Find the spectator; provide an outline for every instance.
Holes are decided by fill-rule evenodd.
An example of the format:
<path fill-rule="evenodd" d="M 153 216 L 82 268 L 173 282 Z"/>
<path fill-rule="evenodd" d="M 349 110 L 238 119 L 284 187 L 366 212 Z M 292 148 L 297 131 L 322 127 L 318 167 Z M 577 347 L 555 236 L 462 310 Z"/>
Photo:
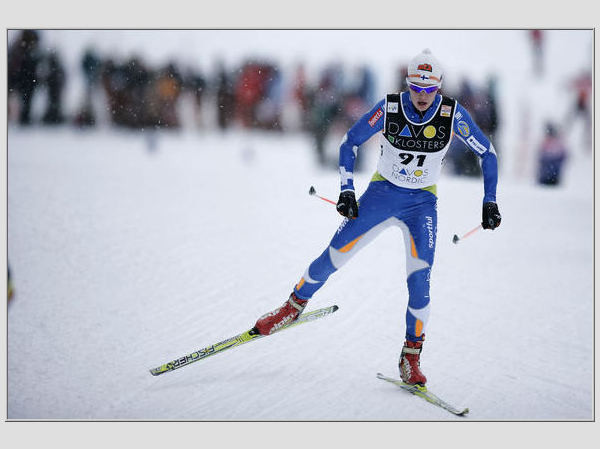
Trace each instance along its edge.
<path fill-rule="evenodd" d="M 361 99 L 365 105 L 369 105 L 375 101 L 375 82 L 374 75 L 372 71 L 367 65 L 364 65 L 359 68 L 359 74 L 358 83 L 357 87 L 355 91 L 355 95 Z"/>
<path fill-rule="evenodd" d="M 299 110 L 299 121 L 300 123 L 299 128 L 303 131 L 309 131 L 309 95 L 307 86 L 305 69 L 303 64 L 299 64 L 296 68 L 294 81 L 292 91 L 293 89 L 292 96 Z"/>
<path fill-rule="evenodd" d="M 99 57 L 92 48 L 88 48 L 83 55 L 81 62 L 81 67 L 85 80 L 85 90 L 83 103 L 75 118 L 75 123 L 80 126 L 94 126 L 96 123 L 96 115 L 93 106 L 93 98 L 101 76 L 102 63 Z"/>
<path fill-rule="evenodd" d="M 545 136 L 539 150 L 539 158 L 538 163 L 539 167 L 538 174 L 538 182 L 543 185 L 556 185 L 560 184 L 563 165 L 567 157 L 567 149 L 562 137 L 554 124 L 550 122 L 546 124 Z"/>
<path fill-rule="evenodd" d="M 115 63 L 112 59 L 108 59 L 105 63 L 102 72 L 102 84 L 108 100 L 108 107 L 112 123 L 116 125 L 122 125 L 124 122 L 123 116 L 126 103 L 127 75 L 123 67 Z"/>
<path fill-rule="evenodd" d="M 477 176 L 481 175 L 481 169 L 479 165 L 479 158 L 471 151 L 468 148 L 460 139 L 453 139 L 449 153 L 449 158 L 452 162 L 452 166 L 454 174 L 464 176 Z M 477 93 L 475 89 L 469 80 L 465 78 L 461 81 L 457 99 L 460 103 L 464 105 L 467 110 L 471 111 L 472 118 L 477 122 L 484 133 L 490 132 L 482 122 L 480 115 L 481 115 L 482 102 L 485 101 L 481 95 Z"/>
<path fill-rule="evenodd" d="M 353 84 L 348 90 L 343 98 L 344 128 L 350 127 L 354 123 L 364 114 L 364 112 L 374 100 L 374 78 L 372 73 L 368 67 L 362 66 L 356 70 L 356 78 Z"/>
<path fill-rule="evenodd" d="M 260 101 L 264 96 L 264 92 L 263 74 L 261 66 L 255 62 L 246 62 L 243 66 L 239 77 L 236 84 L 235 92 L 236 114 L 237 118 L 245 128 L 250 128 L 256 126 L 256 109 Z"/>
<path fill-rule="evenodd" d="M 38 30 L 23 30 L 18 38 L 10 47 L 8 51 L 8 87 L 9 95 L 14 92 L 19 95 L 20 102 L 19 109 L 19 122 L 22 126 L 31 124 L 31 106 L 34 93 L 38 84 L 37 79 L 37 70 L 40 59 L 39 41 L 40 41 Z"/>
<path fill-rule="evenodd" d="M 151 124 L 155 126 L 169 128 L 178 128 L 180 124 L 177 112 L 177 103 L 181 93 L 183 84 L 183 80 L 176 67 L 173 63 L 170 63 L 159 72 L 153 84 L 151 95 L 152 100 L 150 102 L 154 107 Z"/>
<path fill-rule="evenodd" d="M 257 104 L 255 121 L 257 126 L 263 129 L 279 131 L 282 131 L 281 121 L 281 117 L 283 105 L 284 94 L 283 83 L 283 79 L 278 68 L 271 65 L 265 65 L 261 71 L 263 73 L 262 80 L 262 90 L 264 94 L 259 100 Z"/>
<path fill-rule="evenodd" d="M 584 128 L 583 132 L 584 138 L 584 145 L 587 151 L 589 151 L 593 148 L 592 143 L 592 116 L 590 104 L 590 100 L 593 86 L 591 72 L 585 71 L 573 80 L 572 85 L 575 95 L 575 103 L 571 113 L 571 118 L 566 121 L 572 124 L 574 119 L 579 117 L 583 119 L 583 124 Z"/>
<path fill-rule="evenodd" d="M 543 31 L 539 29 L 533 29 L 529 31 L 530 40 L 532 46 L 533 60 L 533 73 L 538 74 L 544 74 L 544 60 L 543 56 L 544 44 L 544 38 Z"/>
<path fill-rule="evenodd" d="M 9 301 L 13 298 L 14 294 L 14 288 L 11 276 L 10 268 L 7 263 L 7 301 Z"/>
<path fill-rule="evenodd" d="M 64 118 L 62 110 L 62 96 L 65 84 L 65 71 L 59 56 L 56 51 L 51 51 L 47 56 L 44 64 L 46 69 L 44 76 L 40 77 L 47 87 L 48 97 L 46 111 L 43 117 L 43 123 L 50 125 L 60 124 L 64 122 Z"/>
<path fill-rule="evenodd" d="M 330 129 L 335 120 L 339 117 L 341 110 L 341 104 L 339 100 L 341 96 L 341 92 L 339 68 L 336 65 L 328 68 L 323 72 L 317 89 L 312 96 L 311 109 L 311 129 L 315 142 L 315 148 L 319 164 L 326 165 L 326 154 L 325 143 Z"/>
<path fill-rule="evenodd" d="M 499 137 L 497 136 L 499 112 L 498 112 L 497 89 L 497 79 L 495 75 L 493 75 L 488 78 L 487 93 L 487 113 L 488 115 L 487 120 L 488 131 L 495 144 L 496 151 L 498 154 L 500 145 L 498 143 Z"/>
<path fill-rule="evenodd" d="M 217 109 L 217 121 L 218 127 L 222 130 L 227 129 L 230 125 L 233 118 L 235 107 L 235 100 L 233 83 L 226 71 L 224 66 L 220 62 L 216 82 L 217 86 L 216 91 Z"/>
<path fill-rule="evenodd" d="M 157 124 L 160 118 L 162 104 L 156 97 L 148 96 L 151 88 L 152 74 L 138 57 L 133 57 L 124 64 L 119 65 L 110 59 L 105 62 L 102 74 L 102 83 L 108 98 L 112 122 L 116 125 L 139 129 L 151 125 Z"/>
<path fill-rule="evenodd" d="M 122 117 L 124 125 L 134 128 L 142 128 L 148 125 L 148 113 L 147 109 L 148 105 L 147 99 L 152 77 L 151 70 L 147 69 L 141 58 L 134 56 L 127 63 L 124 68 L 126 90 L 125 88 L 125 103 Z"/>
<path fill-rule="evenodd" d="M 190 68 L 185 75 L 183 86 L 184 90 L 190 94 L 193 100 L 194 109 L 194 121 L 196 126 L 200 126 L 202 122 L 202 109 L 203 99 L 206 88 L 206 81 L 201 72 Z"/>

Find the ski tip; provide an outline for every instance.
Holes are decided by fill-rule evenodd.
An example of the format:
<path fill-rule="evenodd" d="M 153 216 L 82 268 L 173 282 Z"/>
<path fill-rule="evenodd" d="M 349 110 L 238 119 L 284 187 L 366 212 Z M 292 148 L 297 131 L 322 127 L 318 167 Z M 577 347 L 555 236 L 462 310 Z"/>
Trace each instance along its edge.
<path fill-rule="evenodd" d="M 459 239 L 458 235 L 455 234 L 453 237 L 453 240 L 452 240 L 454 244 L 457 244 L 460 239 Z"/>
<path fill-rule="evenodd" d="M 165 364 L 158 367 L 149 370 L 149 371 L 153 376 L 157 376 L 169 371 L 173 369 L 172 368 L 169 364 Z"/>
<path fill-rule="evenodd" d="M 338 310 L 339 308 L 339 306 L 335 305 L 333 305 L 332 308 L 332 312 L 334 312 Z"/>
<path fill-rule="evenodd" d="M 449 410 L 455 415 L 461 417 L 465 417 L 469 412 L 469 408 L 464 408 L 462 411 L 458 410 L 459 411 Z"/>
<path fill-rule="evenodd" d="M 316 192 L 315 188 L 313 187 L 315 186 L 310 186 L 309 193 L 309 195 L 314 195 Z"/>

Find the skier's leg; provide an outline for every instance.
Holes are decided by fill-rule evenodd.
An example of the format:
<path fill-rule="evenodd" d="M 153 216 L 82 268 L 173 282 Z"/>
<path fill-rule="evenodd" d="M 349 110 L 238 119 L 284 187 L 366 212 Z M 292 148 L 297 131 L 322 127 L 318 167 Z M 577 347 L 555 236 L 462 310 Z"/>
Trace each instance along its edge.
<path fill-rule="evenodd" d="M 381 206 L 382 201 L 385 201 L 385 195 L 376 187 L 372 187 L 373 182 L 359 200 L 359 216 L 355 219 L 345 219 L 340 226 L 325 251 L 315 260 L 311 263 L 301 279 L 296 285 L 288 300 L 280 307 L 260 317 L 256 323 L 255 328 L 263 335 L 270 334 L 298 317 L 306 306 L 308 301 L 317 290 L 322 287 L 331 274 L 335 272 L 360 250 L 376 237 L 379 232 L 392 223 L 386 219 L 386 208 Z M 390 220 L 398 221 L 392 216 Z"/>
<path fill-rule="evenodd" d="M 420 355 L 425 337 L 425 332 L 428 321 L 430 308 L 430 276 L 434 255 L 436 238 L 437 218 L 434 195 L 427 192 L 422 195 L 427 199 L 410 208 L 417 213 L 412 213 L 406 217 L 401 224 L 405 238 L 407 281 L 409 296 L 408 305 L 406 313 L 406 340 L 401 352 L 399 363 L 400 377 L 407 383 L 425 385 L 427 379 L 420 369 Z M 426 198 L 429 194 L 432 198 Z"/>
<path fill-rule="evenodd" d="M 389 216 L 388 210 L 385 205 L 387 191 L 381 188 L 382 184 L 374 181 L 359 200 L 359 216 L 355 219 L 344 219 L 327 247 L 320 256 L 311 263 L 294 289 L 294 294 L 300 299 L 310 299 L 318 289 L 322 287 L 330 276 L 344 265 L 357 253 L 371 242 L 379 233 L 392 224 L 396 223 L 397 219 Z"/>
<path fill-rule="evenodd" d="M 434 195 L 428 192 L 423 192 L 425 196 L 432 196 L 418 205 L 418 213 L 413 213 L 402 221 L 405 242 L 406 258 L 407 282 L 409 297 L 406 315 L 406 339 L 412 341 L 422 341 L 425 331 L 429 316 L 430 305 L 430 275 L 433 262 L 436 242 L 437 222 L 436 200 Z"/>

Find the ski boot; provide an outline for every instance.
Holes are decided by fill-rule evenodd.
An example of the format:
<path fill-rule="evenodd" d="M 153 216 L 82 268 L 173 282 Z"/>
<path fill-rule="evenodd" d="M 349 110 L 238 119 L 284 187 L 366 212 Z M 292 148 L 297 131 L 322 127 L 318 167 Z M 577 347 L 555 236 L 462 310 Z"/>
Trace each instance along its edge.
<path fill-rule="evenodd" d="M 405 383 L 413 385 L 418 384 L 424 386 L 427 380 L 424 374 L 420 370 L 420 354 L 422 350 L 423 341 L 415 342 L 407 340 L 403 346 L 399 362 L 400 377 Z"/>
<path fill-rule="evenodd" d="M 280 307 L 260 317 L 254 326 L 261 335 L 269 335 L 286 325 L 296 320 L 300 315 L 306 306 L 309 300 L 302 300 L 292 293 L 287 301 Z"/>

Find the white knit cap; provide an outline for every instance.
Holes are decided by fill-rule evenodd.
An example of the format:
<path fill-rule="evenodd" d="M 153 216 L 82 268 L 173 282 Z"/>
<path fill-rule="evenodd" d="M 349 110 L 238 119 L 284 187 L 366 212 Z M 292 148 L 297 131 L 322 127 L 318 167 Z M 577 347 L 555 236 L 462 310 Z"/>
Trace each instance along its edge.
<path fill-rule="evenodd" d="M 414 57 L 410 62 L 408 68 L 406 82 L 420 83 L 441 86 L 443 77 L 443 70 L 439 62 L 431 53 L 430 49 L 424 49 L 421 53 Z"/>

